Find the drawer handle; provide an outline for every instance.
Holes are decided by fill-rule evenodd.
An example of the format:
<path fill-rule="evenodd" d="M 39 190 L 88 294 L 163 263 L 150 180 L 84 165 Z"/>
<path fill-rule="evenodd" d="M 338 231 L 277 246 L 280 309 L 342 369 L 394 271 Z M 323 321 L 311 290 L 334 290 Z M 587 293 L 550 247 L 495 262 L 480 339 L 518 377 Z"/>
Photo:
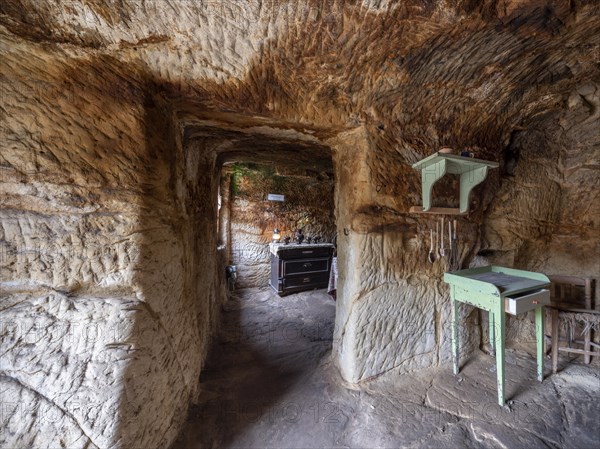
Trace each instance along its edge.
<path fill-rule="evenodd" d="M 307 250 L 309 251 L 302 251 L 302 254 L 311 254 L 314 252 L 311 250 Z"/>
<path fill-rule="evenodd" d="M 312 263 L 307 263 L 303 264 L 304 269 L 305 268 L 308 268 L 312 267 Z"/>
<path fill-rule="evenodd" d="M 303 278 L 303 283 L 306 283 L 310 282 L 310 278 Z"/>
<path fill-rule="evenodd" d="M 532 300 L 532 304 L 539 304 L 539 301 L 537 300 Z"/>

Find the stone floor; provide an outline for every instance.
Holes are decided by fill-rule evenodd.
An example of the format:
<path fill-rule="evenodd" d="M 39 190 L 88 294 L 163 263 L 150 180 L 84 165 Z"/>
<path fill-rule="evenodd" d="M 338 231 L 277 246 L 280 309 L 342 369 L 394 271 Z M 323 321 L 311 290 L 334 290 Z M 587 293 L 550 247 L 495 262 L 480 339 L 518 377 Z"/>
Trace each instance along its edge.
<path fill-rule="evenodd" d="M 535 381 L 535 359 L 524 350 L 512 349 L 507 350 L 507 395 L 510 404 L 500 408 L 496 403 L 496 376 L 493 358 L 483 353 L 475 354 L 463 367 L 459 376 L 454 376 L 448 367 L 401 376 L 391 373 L 365 384 L 358 390 L 343 384 L 331 359 L 331 349 L 335 303 L 322 291 L 302 293 L 279 298 L 267 289 L 242 290 L 225 307 L 221 332 L 213 347 L 202 376 L 198 405 L 193 408 L 174 448 L 474 448 L 552 448 L 587 449 L 600 447 L 600 374 L 597 366 L 563 362 L 562 370 L 556 375 L 548 375 L 542 384 Z"/>

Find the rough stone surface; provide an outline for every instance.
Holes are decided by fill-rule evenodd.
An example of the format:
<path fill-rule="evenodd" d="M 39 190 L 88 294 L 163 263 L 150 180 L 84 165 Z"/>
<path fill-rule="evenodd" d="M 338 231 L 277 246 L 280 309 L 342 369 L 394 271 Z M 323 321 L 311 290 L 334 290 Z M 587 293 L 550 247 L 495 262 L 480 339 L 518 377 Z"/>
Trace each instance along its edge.
<path fill-rule="evenodd" d="M 600 376 L 596 368 L 562 361 L 558 375 L 550 375 L 546 366 L 546 378 L 541 384 L 535 380 L 535 358 L 526 351 L 534 346 L 510 348 L 507 353 L 507 406 L 497 406 L 495 362 L 493 358 L 478 351 L 464 363 L 459 376 L 453 376 L 449 361 L 437 369 L 422 369 L 417 377 L 394 370 L 350 389 L 341 382 L 330 352 L 333 334 L 334 304 L 323 291 L 307 292 L 280 298 L 265 288 L 239 291 L 225 308 L 221 331 L 212 348 L 200 384 L 198 405 L 193 408 L 187 423 L 173 447 L 179 449 L 202 447 L 237 448 L 434 448 L 597 448 L 600 435 L 595 419 L 599 412 Z M 427 340 L 427 336 L 419 336 L 414 342 Z"/>
<path fill-rule="evenodd" d="M 216 176 L 200 179 L 198 174 L 214 171 L 215 159 L 190 146 L 184 152 L 164 110 L 139 90 L 140 77 L 128 79 L 118 76 L 119 64 L 114 61 L 77 58 L 10 36 L 3 40 L 2 203 L 0 234 L 1 247 L 1 345 L 0 378 L 3 404 L 7 405 L 0 437 L 2 447 L 154 447 L 170 445 L 186 415 L 188 402 L 194 397 L 207 343 L 218 319 L 218 305 L 222 300 L 222 262 L 218 263 L 214 223 L 198 223 L 198 217 L 216 214 Z M 214 199 L 199 209 L 193 202 L 200 193 Z M 107 82 L 119 95 L 105 91 Z M 86 77 L 81 76 L 82 65 L 87 65 Z M 43 82 L 43 91 L 34 91 Z"/>
<path fill-rule="evenodd" d="M 422 235 L 428 223 L 387 210 L 375 209 L 380 214 L 372 215 L 371 204 L 377 200 L 376 188 L 372 184 L 368 161 L 372 154 L 365 130 L 358 130 L 341 135 L 331 141 L 333 148 L 348 148 L 342 156 L 336 151 L 336 157 L 343 157 L 343 162 L 336 159 L 336 178 L 341 186 L 336 192 L 337 225 L 342 227 L 338 242 L 339 246 L 340 293 L 336 317 L 336 334 L 335 345 L 340 357 L 340 367 L 343 377 L 350 382 L 358 382 L 397 367 L 406 372 L 437 365 L 447 358 L 450 336 L 450 312 L 449 295 L 441 278 L 448 265 L 441 259 L 430 265 L 426 259 L 428 247 Z M 465 356 L 478 346 L 480 339 L 477 315 L 467 308 L 461 308 L 461 351 Z M 462 248 L 461 258 L 465 260 L 468 240 Z"/>
<path fill-rule="evenodd" d="M 431 218 L 408 214 L 409 207 L 420 203 L 419 177 L 410 165 L 442 146 L 472 149 L 478 156 L 501 164 L 473 194 L 470 214 L 459 221 L 462 267 L 494 262 L 548 273 L 598 277 L 598 175 L 600 55 L 600 12 L 598 2 L 557 0 L 439 1 L 304 1 L 196 2 L 180 0 L 100 2 L 95 0 L 6 0 L 0 4 L 0 79 L 2 94 L 0 133 L 2 292 L 2 379 L 12 403 L 59 407 L 69 431 L 62 434 L 36 414 L 12 415 L 6 441 L 53 445 L 116 447 L 165 447 L 173 440 L 195 391 L 209 337 L 217 322 L 226 256 L 217 250 L 217 198 L 221 165 L 242 160 L 321 172 L 334 156 L 340 277 L 335 336 L 335 358 L 345 379 L 356 383 L 393 369 L 405 372 L 441 365 L 447 352 L 448 293 L 440 278 L 447 267 L 443 261 L 428 265 L 426 256 Z M 107 344 L 92 338 L 72 347 L 60 324 L 97 323 L 105 335 L 122 326 L 126 332 Z M 481 316 L 463 307 L 465 357 L 482 345 Z M 434 191 L 436 205 L 455 205 L 456 181 L 442 181 Z M 528 338 L 531 317 L 511 321 L 511 338 L 516 342 Z M 107 406 L 89 414 L 62 396 L 81 397 L 88 407 Z M 59 340 L 28 340 L 32 325 Z M 451 427 L 452 435 L 468 435 L 468 429 Z M 55 363 L 66 365 L 62 377 L 55 372 Z"/>

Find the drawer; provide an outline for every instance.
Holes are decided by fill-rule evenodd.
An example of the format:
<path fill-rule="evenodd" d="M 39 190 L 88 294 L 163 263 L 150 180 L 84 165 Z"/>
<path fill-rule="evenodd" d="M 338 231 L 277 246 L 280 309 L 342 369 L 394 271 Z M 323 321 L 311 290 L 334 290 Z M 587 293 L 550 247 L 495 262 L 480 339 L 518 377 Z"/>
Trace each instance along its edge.
<path fill-rule="evenodd" d="M 299 259 L 283 261 L 283 275 L 286 276 L 292 274 L 317 273 L 318 272 L 329 272 L 330 262 L 330 258 L 321 258 L 319 259 Z"/>
<path fill-rule="evenodd" d="M 327 287 L 329 279 L 328 273 L 319 273 L 315 274 L 311 274 L 303 276 L 290 276 L 283 278 L 283 288 L 284 290 L 292 288 L 302 287 L 311 288 L 322 288 Z"/>
<path fill-rule="evenodd" d="M 514 315 L 521 314 L 542 306 L 550 304 L 550 292 L 546 289 L 539 290 L 531 291 L 509 297 L 504 297 L 505 305 L 505 312 Z"/>
<path fill-rule="evenodd" d="M 329 247 L 324 247 L 318 248 L 308 248 L 304 249 L 300 248 L 296 248 L 287 250 L 283 249 L 278 251 L 278 258 L 286 260 L 290 259 L 307 258 L 311 258 L 328 257 L 332 255 L 333 248 Z"/>

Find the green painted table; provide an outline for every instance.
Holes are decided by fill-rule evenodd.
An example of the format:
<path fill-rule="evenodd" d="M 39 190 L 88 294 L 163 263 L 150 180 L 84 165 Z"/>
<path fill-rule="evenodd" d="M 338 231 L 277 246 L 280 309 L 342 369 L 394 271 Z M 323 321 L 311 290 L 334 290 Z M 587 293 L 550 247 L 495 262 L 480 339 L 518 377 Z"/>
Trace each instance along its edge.
<path fill-rule="evenodd" d="M 495 266 L 489 266 L 444 273 L 444 281 L 450 285 L 452 312 L 452 350 L 454 374 L 458 374 L 459 370 L 458 331 L 458 303 L 463 302 L 489 312 L 489 332 L 492 351 L 496 358 L 498 386 L 498 403 L 503 406 L 505 402 L 504 392 L 505 386 L 505 312 L 514 315 L 535 310 L 536 337 L 537 351 L 537 376 L 539 381 L 543 381 L 543 340 L 544 336 L 543 321 L 543 306 L 550 304 L 550 296 L 549 291 L 550 281 L 544 274 Z"/>

